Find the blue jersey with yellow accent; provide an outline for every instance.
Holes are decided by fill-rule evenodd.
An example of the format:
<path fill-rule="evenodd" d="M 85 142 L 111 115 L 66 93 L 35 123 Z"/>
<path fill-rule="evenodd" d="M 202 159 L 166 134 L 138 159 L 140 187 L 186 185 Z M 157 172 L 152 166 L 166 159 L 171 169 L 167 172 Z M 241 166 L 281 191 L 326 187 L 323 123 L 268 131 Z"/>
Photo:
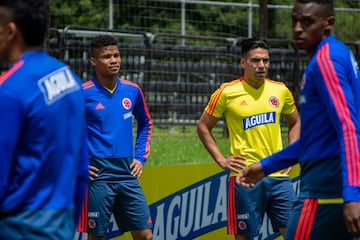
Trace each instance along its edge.
<path fill-rule="evenodd" d="M 301 167 L 301 192 L 305 197 L 326 198 L 334 198 L 343 197 L 345 202 L 352 201 L 360 201 L 360 153 L 359 149 L 360 131 L 360 72 L 356 59 L 349 49 L 342 43 L 336 40 L 335 36 L 331 36 L 324 39 L 319 45 L 309 62 L 302 79 L 301 88 L 301 112 L 301 133 L 300 139 L 280 152 L 261 161 L 264 171 L 268 173 L 295 163 L 299 160 Z"/>
<path fill-rule="evenodd" d="M 229 131 L 230 143 L 230 153 L 233 155 L 244 155 L 248 164 L 252 164 L 269 155 L 280 150 L 283 146 L 281 133 L 280 120 L 282 114 L 292 114 L 296 109 L 293 97 L 291 93 L 284 83 L 274 81 L 266 79 L 260 88 L 256 89 L 247 84 L 242 77 L 230 82 L 222 84 L 212 95 L 208 104 L 205 110 L 208 114 L 217 118 L 225 117 Z M 272 176 L 280 176 L 285 174 L 277 173 Z"/>
<path fill-rule="evenodd" d="M 120 164 L 112 163 L 106 160 L 113 159 L 113 161 L 119 161 L 123 158 L 137 159 L 144 164 L 148 157 L 150 148 L 150 141 L 152 126 L 152 122 L 148 108 L 143 94 L 139 86 L 135 83 L 118 78 L 117 77 L 115 90 L 111 93 L 101 85 L 95 77 L 93 79 L 83 83 L 86 101 L 86 113 L 88 133 L 88 145 L 90 158 L 95 159 L 102 159 L 105 161 L 96 161 L 101 164 L 100 168 L 112 168 L 106 164 L 122 165 Z M 137 133 L 134 148 L 133 128 L 134 118 L 136 119 Z"/>
<path fill-rule="evenodd" d="M 71 209 L 76 208 L 78 217 L 85 194 L 85 190 L 88 179 L 88 158 L 86 144 L 85 111 L 85 104 L 80 79 L 63 63 L 50 56 L 44 50 L 25 52 L 21 59 L 12 65 L 9 70 L 0 77 L 0 193 L 0 213 L 27 210 L 58 210 L 65 213 L 64 209 Z"/>

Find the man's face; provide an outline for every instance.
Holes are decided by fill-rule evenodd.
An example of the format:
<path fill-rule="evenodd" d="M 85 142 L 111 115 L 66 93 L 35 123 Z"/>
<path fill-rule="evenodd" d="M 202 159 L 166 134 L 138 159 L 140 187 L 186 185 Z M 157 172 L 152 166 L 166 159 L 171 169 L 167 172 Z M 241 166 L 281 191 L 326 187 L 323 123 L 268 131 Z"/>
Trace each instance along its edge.
<path fill-rule="evenodd" d="M 91 57 L 91 64 L 95 67 L 96 73 L 97 75 L 105 77 L 113 77 L 117 75 L 120 69 L 121 59 L 121 58 L 118 46 L 114 45 L 110 45 L 112 46 L 107 46 L 100 48 L 97 52 L 96 56 Z"/>
<path fill-rule="evenodd" d="M 260 83 L 264 80 L 267 75 L 268 70 L 269 66 L 269 53 L 267 49 L 260 48 L 257 48 L 250 50 L 245 56 L 241 58 L 241 65 L 244 71 L 244 77 L 250 81 L 254 82 L 255 84 Z"/>
<path fill-rule="evenodd" d="M 305 50 L 309 52 L 313 52 L 318 44 L 323 38 L 327 36 L 326 31 L 331 31 L 331 26 L 329 25 L 328 18 L 326 15 L 325 6 L 314 3 L 300 3 L 296 2 L 293 9 L 292 16 L 292 21 L 293 37 L 297 48 Z"/>

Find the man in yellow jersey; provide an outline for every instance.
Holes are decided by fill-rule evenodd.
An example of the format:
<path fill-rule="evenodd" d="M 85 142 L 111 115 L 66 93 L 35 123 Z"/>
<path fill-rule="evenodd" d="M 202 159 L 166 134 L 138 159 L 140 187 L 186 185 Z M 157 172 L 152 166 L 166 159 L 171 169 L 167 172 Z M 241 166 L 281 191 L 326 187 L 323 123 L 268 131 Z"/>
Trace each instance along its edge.
<path fill-rule="evenodd" d="M 250 239 L 259 234 L 265 211 L 271 220 L 273 229 L 280 232 L 284 236 L 293 203 L 296 197 L 287 170 L 277 172 L 264 179 L 252 189 L 245 188 L 235 183 L 235 176 L 245 166 L 257 162 L 263 158 L 283 148 L 281 133 L 280 116 L 284 117 L 288 125 L 288 139 L 290 143 L 299 138 L 300 126 L 300 118 L 290 91 L 285 84 L 268 79 L 267 74 L 270 61 L 268 45 L 264 39 L 251 38 L 242 41 L 242 48 L 241 65 L 244 71 L 244 76 L 223 84 L 213 93 L 200 119 L 197 127 L 198 135 L 208 152 L 220 167 L 230 171 L 228 202 L 228 234 L 235 235 L 236 240 Z M 225 157 L 218 147 L 211 131 L 223 115 L 228 126 L 230 142 L 230 155 Z"/>

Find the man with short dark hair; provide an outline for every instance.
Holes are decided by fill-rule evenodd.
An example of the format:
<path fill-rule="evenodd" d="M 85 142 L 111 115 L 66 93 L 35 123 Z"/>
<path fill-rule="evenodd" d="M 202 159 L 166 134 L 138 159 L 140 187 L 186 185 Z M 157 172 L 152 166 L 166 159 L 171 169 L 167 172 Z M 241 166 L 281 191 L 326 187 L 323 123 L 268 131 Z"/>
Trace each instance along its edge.
<path fill-rule="evenodd" d="M 90 163 L 89 169 L 90 179 L 88 191 L 88 211 L 84 217 L 90 218 L 87 222 L 81 221 L 87 229 L 79 228 L 80 231 L 87 231 L 89 240 L 105 240 L 111 215 L 113 214 L 121 234 L 129 230 L 134 240 L 152 240 L 152 221 L 149 208 L 139 181 L 143 171 L 143 167 L 148 157 L 150 149 L 150 140 L 152 129 L 152 120 L 142 91 L 138 84 L 122 79 L 118 77 L 121 63 L 121 57 L 117 40 L 109 35 L 101 35 L 94 38 L 91 43 L 90 61 L 95 70 L 95 74 L 93 78 L 82 85 L 85 93 L 88 136 L 88 143 Z M 133 126 L 134 117 L 137 124 L 136 138 L 134 147 Z"/>
<path fill-rule="evenodd" d="M 228 199 L 228 233 L 235 235 L 236 240 L 249 239 L 258 235 L 265 212 L 270 217 L 274 230 L 284 234 L 293 203 L 296 197 L 292 187 L 292 183 L 286 171 L 280 171 L 265 179 L 254 189 L 248 189 L 235 184 L 235 176 L 244 166 L 255 162 L 283 148 L 280 121 L 282 115 L 285 119 L 289 128 L 288 134 L 289 142 L 292 142 L 298 138 L 300 126 L 300 120 L 291 91 L 282 83 L 273 81 L 267 78 L 267 74 L 270 61 L 268 45 L 264 39 L 251 38 L 243 41 L 242 46 L 241 66 L 244 70 L 244 76 L 221 85 L 212 95 L 209 102 L 198 123 L 198 134 L 205 147 L 221 168 L 231 171 Z M 230 143 L 230 155 L 226 157 L 220 151 L 210 131 L 224 114 L 229 131 Z"/>
<path fill-rule="evenodd" d="M 349 49 L 332 34 L 335 22 L 334 6 L 332 0 L 297 0 L 292 11 L 292 22 L 293 34 L 296 46 L 300 49 L 306 50 L 310 59 L 301 81 L 301 117 L 302 125 L 300 139 L 283 150 L 252 165 L 237 176 L 237 182 L 245 186 L 251 186 L 265 175 L 299 162 L 301 167 L 301 180 L 299 197 L 294 208 L 286 235 L 286 240 L 321 239 L 351 239 L 351 235 L 355 237 L 360 237 L 360 115 L 360 72 L 356 59 Z"/>

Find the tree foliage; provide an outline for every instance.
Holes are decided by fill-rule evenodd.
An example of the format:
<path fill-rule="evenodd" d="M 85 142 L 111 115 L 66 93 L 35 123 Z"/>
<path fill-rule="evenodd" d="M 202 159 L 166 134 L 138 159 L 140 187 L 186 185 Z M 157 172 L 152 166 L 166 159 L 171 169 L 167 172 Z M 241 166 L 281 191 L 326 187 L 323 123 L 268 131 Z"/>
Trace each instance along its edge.
<path fill-rule="evenodd" d="M 112 0 L 113 28 L 118 29 L 135 30 L 158 33 L 159 32 L 176 33 L 181 34 L 181 1 L 132 0 Z M 215 5 L 193 4 L 186 3 L 186 26 L 185 30 L 187 34 L 196 35 L 231 37 L 247 36 L 249 27 L 248 22 L 249 12 L 247 8 L 236 6 L 223 6 L 229 3 L 248 3 L 248 0 L 242 0 L 238 1 L 230 0 L 222 0 L 223 5 L 219 4 Z M 53 0 L 50 1 L 51 19 L 51 26 L 55 28 L 62 28 L 68 25 L 77 25 L 104 28 L 108 28 L 110 24 L 109 15 L 109 1 L 99 0 Z M 360 10 L 360 1 L 350 0 L 335 0 L 335 6 L 342 10 L 336 12 L 337 18 L 337 27 L 335 31 L 339 39 L 346 41 L 357 41 L 360 37 L 360 25 L 357 24 L 359 12 L 346 12 L 341 9 L 348 8 L 354 10 Z M 268 37 L 274 38 L 287 39 L 291 38 L 291 9 L 281 8 L 278 9 L 268 8 Z M 253 8 L 251 24 L 253 36 L 258 36 L 260 27 L 259 24 L 260 13 L 258 8 Z M 292 6 L 294 0 L 268 0 L 268 5 Z M 259 0 L 253 0 L 253 4 L 259 4 Z M 338 26 L 352 26 L 350 27 L 340 27 Z"/>

